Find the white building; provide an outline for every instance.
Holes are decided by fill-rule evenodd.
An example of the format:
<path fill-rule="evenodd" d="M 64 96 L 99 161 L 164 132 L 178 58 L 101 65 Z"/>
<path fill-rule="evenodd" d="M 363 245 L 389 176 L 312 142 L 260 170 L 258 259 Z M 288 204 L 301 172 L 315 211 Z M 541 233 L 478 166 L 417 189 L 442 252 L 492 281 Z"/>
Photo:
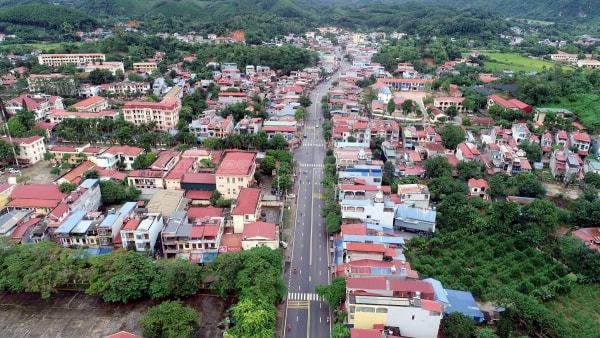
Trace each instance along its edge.
<path fill-rule="evenodd" d="M 383 193 L 379 192 L 374 199 L 359 200 L 353 199 L 345 199 L 341 201 L 341 211 L 343 220 L 358 220 L 365 223 L 372 223 L 392 228 L 394 224 L 394 220 L 396 211 L 396 205 L 392 202 L 384 202 Z"/>
<path fill-rule="evenodd" d="M 40 136 L 33 136 L 26 138 L 10 138 L 2 135 L 1 139 L 7 142 L 11 143 L 16 143 L 19 147 L 19 151 L 17 155 L 17 158 L 19 162 L 19 165 L 25 165 L 34 164 L 42 160 L 45 152 L 46 154 L 46 147 L 44 142 L 44 138 Z"/>
<path fill-rule="evenodd" d="M 149 213 L 144 215 L 138 216 L 137 215 L 132 219 L 128 221 L 120 232 L 121 234 L 123 248 L 128 249 L 132 248 L 139 252 L 154 252 L 155 245 L 159 234 L 164 226 L 163 218 L 161 214 L 157 213 Z"/>

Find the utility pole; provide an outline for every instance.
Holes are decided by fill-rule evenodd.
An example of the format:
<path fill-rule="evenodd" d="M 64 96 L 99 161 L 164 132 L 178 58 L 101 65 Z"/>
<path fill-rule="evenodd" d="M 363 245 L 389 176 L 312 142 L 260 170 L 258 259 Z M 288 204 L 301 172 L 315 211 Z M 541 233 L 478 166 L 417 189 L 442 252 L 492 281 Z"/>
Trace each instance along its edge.
<path fill-rule="evenodd" d="M 3 101 L 1 97 L 0 98 L 0 111 L 2 115 L 2 118 L 5 122 L 4 127 L 5 125 L 6 132 L 9 139 L 9 144 L 12 150 L 16 166 L 19 171 L 19 176 L 21 176 L 20 167 L 18 160 L 17 155 L 8 126 L 8 121 L 5 106 Z"/>

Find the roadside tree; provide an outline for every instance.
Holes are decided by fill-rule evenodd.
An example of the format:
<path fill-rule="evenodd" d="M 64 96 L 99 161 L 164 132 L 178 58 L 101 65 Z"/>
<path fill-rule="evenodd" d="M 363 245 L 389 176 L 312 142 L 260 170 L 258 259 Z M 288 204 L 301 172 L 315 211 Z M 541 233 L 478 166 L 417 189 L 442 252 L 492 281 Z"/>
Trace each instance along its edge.
<path fill-rule="evenodd" d="M 166 301 L 156 306 L 150 307 L 142 316 L 139 321 L 143 334 L 144 338 L 191 338 L 195 336 L 200 327 L 200 314 L 191 307 L 184 306 L 178 301 Z"/>

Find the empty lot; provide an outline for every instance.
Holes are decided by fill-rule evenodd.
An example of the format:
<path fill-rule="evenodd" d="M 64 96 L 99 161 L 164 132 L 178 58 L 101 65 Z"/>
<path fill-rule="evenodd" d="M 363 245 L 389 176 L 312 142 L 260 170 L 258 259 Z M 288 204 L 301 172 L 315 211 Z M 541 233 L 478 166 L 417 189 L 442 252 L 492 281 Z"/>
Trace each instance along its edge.
<path fill-rule="evenodd" d="M 103 337 L 124 330 L 141 336 L 141 329 L 138 325 L 138 320 L 148 307 L 158 303 L 148 300 L 133 302 L 126 304 L 116 303 L 104 303 L 99 297 L 86 295 L 82 292 L 60 292 L 43 301 L 38 294 L 0 292 L 0 337 L 74 337 Z M 200 295 L 184 300 L 185 305 L 191 306 L 201 313 L 202 327 L 196 336 L 210 338 L 222 336 L 222 331 L 215 326 L 224 318 L 224 312 L 230 305 L 218 297 Z"/>

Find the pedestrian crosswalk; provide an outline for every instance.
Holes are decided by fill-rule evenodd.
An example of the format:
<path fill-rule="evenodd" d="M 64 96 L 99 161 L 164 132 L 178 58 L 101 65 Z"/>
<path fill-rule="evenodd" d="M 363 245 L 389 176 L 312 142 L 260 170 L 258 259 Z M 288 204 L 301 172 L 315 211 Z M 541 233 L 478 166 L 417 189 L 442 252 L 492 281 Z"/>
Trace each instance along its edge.
<path fill-rule="evenodd" d="M 305 142 L 301 145 L 304 147 L 323 147 L 326 145 L 323 143 L 315 143 Z"/>
<path fill-rule="evenodd" d="M 303 163 L 299 164 L 300 167 L 311 168 L 322 168 L 325 166 L 322 164 L 301 164 Z"/>
<path fill-rule="evenodd" d="M 322 297 L 314 293 L 288 293 L 288 302 L 291 301 L 323 301 Z"/>

